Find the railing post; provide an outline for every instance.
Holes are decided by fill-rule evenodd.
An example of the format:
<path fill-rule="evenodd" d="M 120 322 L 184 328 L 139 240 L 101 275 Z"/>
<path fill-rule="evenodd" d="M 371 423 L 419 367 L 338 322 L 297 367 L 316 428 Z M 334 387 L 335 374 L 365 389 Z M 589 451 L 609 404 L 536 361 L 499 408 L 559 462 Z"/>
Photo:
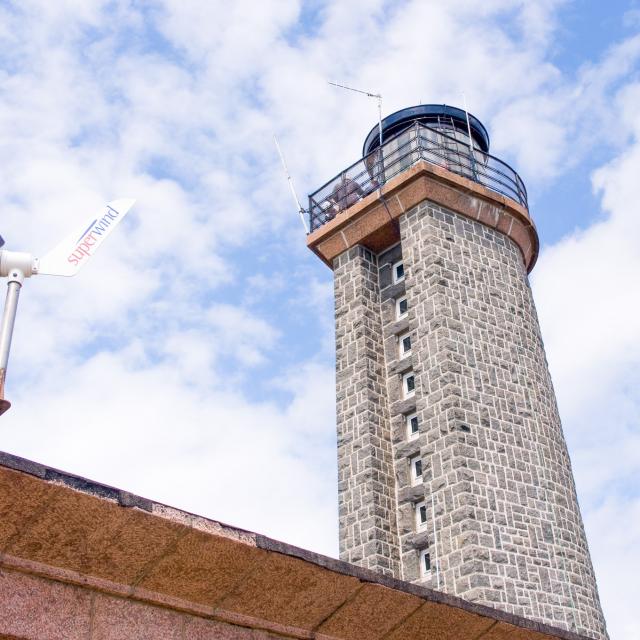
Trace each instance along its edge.
<path fill-rule="evenodd" d="M 476 168 L 475 153 L 473 150 L 473 142 L 471 142 L 471 147 L 469 152 L 470 154 L 470 164 L 474 181 L 479 182 Z"/>
<path fill-rule="evenodd" d="M 421 148 L 420 134 L 419 127 L 419 122 L 416 120 L 414 124 L 415 148 L 416 156 L 415 160 L 413 160 L 412 164 L 417 161 L 422 157 Z"/>

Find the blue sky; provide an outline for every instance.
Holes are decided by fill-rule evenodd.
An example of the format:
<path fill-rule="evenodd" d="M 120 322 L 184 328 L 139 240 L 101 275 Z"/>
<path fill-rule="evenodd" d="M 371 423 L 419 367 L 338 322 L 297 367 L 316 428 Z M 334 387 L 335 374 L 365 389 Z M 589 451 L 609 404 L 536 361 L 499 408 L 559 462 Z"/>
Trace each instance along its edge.
<path fill-rule="evenodd" d="M 134 196 L 139 203 L 84 271 L 72 280 L 38 277 L 24 285 L 6 391 L 15 406 L 1 419 L 0 448 L 217 519 L 331 555 L 337 554 L 332 273 L 307 248 L 272 141 L 276 133 L 302 197 L 355 161 L 377 116 L 375 101 L 330 87 L 328 79 L 383 93 L 385 114 L 422 101 L 459 105 L 465 92 L 470 110 L 489 128 L 493 153 L 515 167 L 526 183 L 543 247 L 532 281 L 611 638 L 630 640 L 640 635 L 632 600 L 640 558 L 640 262 L 637 184 L 640 164 L 640 2 L 495 0 L 304 2 L 284 0 L 256 2 L 23 0 L 19 3 L 0 2 L 0 127 L 2 232 L 8 248 L 42 254 L 109 199 Z"/>

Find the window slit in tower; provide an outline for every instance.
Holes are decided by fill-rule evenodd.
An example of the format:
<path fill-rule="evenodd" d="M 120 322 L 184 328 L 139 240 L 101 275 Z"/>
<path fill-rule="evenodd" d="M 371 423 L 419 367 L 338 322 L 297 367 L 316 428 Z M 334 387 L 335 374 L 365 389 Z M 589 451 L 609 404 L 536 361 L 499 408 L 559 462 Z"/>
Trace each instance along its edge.
<path fill-rule="evenodd" d="M 426 526 L 427 522 L 427 511 L 426 502 L 422 501 L 415 504 L 415 522 L 416 530 L 421 530 Z"/>
<path fill-rule="evenodd" d="M 399 298 L 396 302 L 396 319 L 400 319 L 406 316 L 408 311 L 408 306 L 407 297 L 406 296 Z"/>
<path fill-rule="evenodd" d="M 413 372 L 409 372 L 403 376 L 402 383 L 403 394 L 404 398 L 412 397 L 415 393 L 415 377 Z"/>
<path fill-rule="evenodd" d="M 405 416 L 405 420 L 407 435 L 407 439 L 416 439 L 419 435 L 419 420 L 416 412 Z"/>
<path fill-rule="evenodd" d="M 411 481 L 412 485 L 416 485 L 420 483 L 422 479 L 422 460 L 419 454 L 415 456 L 413 456 L 409 459 L 410 467 Z"/>
<path fill-rule="evenodd" d="M 402 358 L 409 356 L 411 352 L 411 338 L 409 332 L 406 332 L 398 335 L 399 351 L 399 357 Z"/>
<path fill-rule="evenodd" d="M 431 562 L 430 555 L 427 549 L 420 552 L 420 573 L 421 577 L 425 578 L 431 576 Z"/>
<path fill-rule="evenodd" d="M 398 261 L 392 266 L 393 280 L 394 283 L 398 283 L 404 280 L 405 276 L 404 265 L 402 261 Z"/>

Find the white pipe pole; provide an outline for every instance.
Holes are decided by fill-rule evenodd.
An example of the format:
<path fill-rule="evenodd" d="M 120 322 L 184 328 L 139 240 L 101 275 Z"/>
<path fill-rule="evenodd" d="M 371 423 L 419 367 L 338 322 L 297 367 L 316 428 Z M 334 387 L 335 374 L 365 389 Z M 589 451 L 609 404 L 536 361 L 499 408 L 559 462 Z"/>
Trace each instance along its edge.
<path fill-rule="evenodd" d="M 379 137 L 379 151 L 378 149 L 379 158 L 378 177 L 377 175 L 379 197 L 381 195 L 381 180 L 379 179 L 382 175 L 384 165 L 383 148 L 382 114 L 382 98 L 381 94 L 377 94 L 379 123 L 378 121 Z M 385 205 L 386 208 L 386 202 Z"/>
<path fill-rule="evenodd" d="M 472 137 L 469 116 L 467 106 L 465 92 L 462 93 L 466 119 L 469 141 L 469 146 L 472 158 L 473 158 L 474 149 L 473 148 L 473 141 Z"/>
<path fill-rule="evenodd" d="M 462 94 L 465 113 L 468 133 L 470 150 L 473 152 L 473 150 L 471 132 L 469 116 L 467 107 L 466 96 L 464 92 Z"/>
<path fill-rule="evenodd" d="M 434 542 L 434 552 L 435 558 L 434 558 L 436 570 L 436 577 L 437 589 L 440 590 L 440 575 L 438 558 L 437 543 L 437 536 L 435 520 L 435 506 L 434 495 L 432 491 L 431 495 L 432 511 L 432 522 Z"/>
<path fill-rule="evenodd" d="M 469 116 L 467 106 L 465 92 L 462 93 L 467 126 L 469 141 L 470 157 L 471 169 L 473 173 L 474 178 L 478 179 L 475 168 L 475 158 L 473 146 L 473 141 L 472 137 Z"/>
<path fill-rule="evenodd" d="M 378 105 L 379 125 L 379 145 L 381 151 L 382 149 L 383 142 L 382 123 L 382 98 L 381 94 L 377 94 Z"/>
<path fill-rule="evenodd" d="M 21 286 L 18 282 L 12 281 L 8 283 L 3 316 L 0 331 L 0 370 L 5 372 L 7 367 L 15 322 L 19 297 Z"/>
<path fill-rule="evenodd" d="M 15 322 L 20 292 L 24 276 L 20 270 L 16 269 L 10 273 L 7 288 L 7 292 L 2 320 L 0 326 L 0 415 L 10 408 L 11 404 L 4 398 L 4 388 L 12 338 Z"/>

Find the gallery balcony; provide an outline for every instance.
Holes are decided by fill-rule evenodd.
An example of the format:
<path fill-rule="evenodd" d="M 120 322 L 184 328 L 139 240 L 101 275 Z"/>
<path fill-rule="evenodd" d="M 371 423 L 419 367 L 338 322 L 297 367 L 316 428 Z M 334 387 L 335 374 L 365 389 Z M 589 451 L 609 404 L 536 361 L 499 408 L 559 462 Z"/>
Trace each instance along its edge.
<path fill-rule="evenodd" d="M 416 121 L 407 129 L 392 137 L 359 160 L 339 173 L 309 196 L 309 228 L 312 232 L 384 185 L 422 160 L 470 180 L 508 198 L 528 210 L 526 188 L 520 176 L 506 163 L 474 145 L 472 152 L 468 134 L 452 127 L 446 134 L 441 128 L 431 127 Z"/>

